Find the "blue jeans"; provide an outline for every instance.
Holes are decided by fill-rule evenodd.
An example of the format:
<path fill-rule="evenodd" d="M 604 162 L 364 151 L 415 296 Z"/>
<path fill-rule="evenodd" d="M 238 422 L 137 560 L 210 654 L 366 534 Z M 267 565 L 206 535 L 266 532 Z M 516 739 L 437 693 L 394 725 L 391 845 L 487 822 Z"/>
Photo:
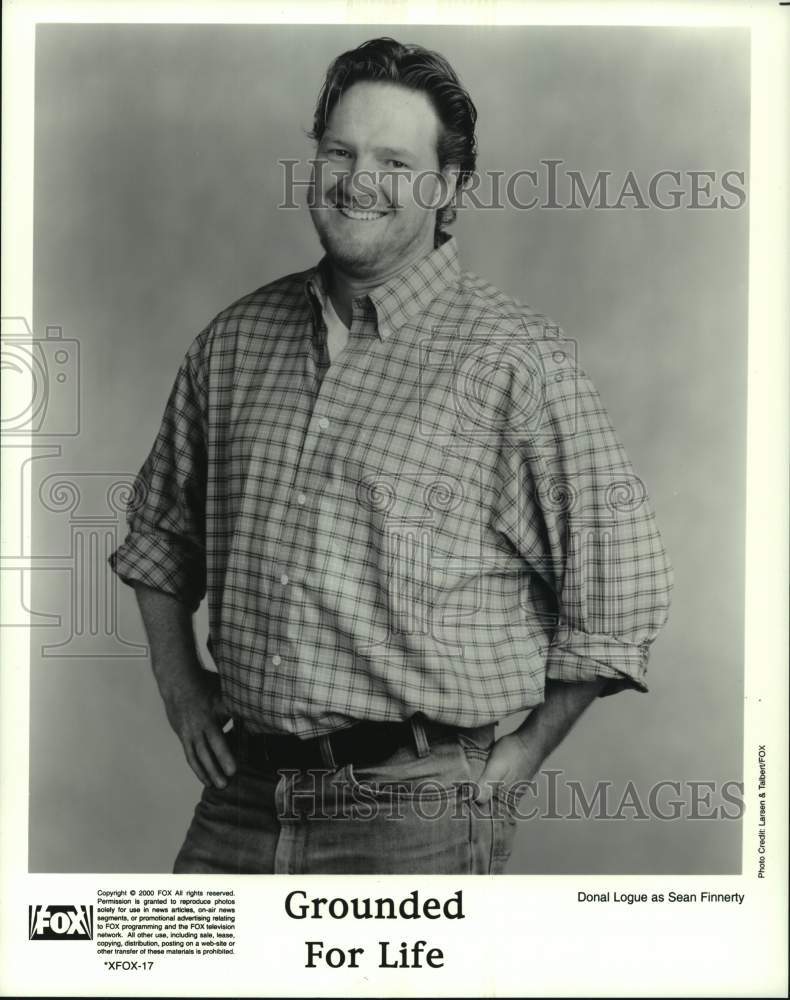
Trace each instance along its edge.
<path fill-rule="evenodd" d="M 516 824 L 509 796 L 495 796 L 484 806 L 472 799 L 494 739 L 494 725 L 460 731 L 454 739 L 429 745 L 416 730 L 415 745 L 402 747 L 381 763 L 363 767 L 350 764 L 331 770 L 266 770 L 237 754 L 238 770 L 224 789 L 205 788 L 174 866 L 175 874 L 501 874 L 510 856 Z"/>

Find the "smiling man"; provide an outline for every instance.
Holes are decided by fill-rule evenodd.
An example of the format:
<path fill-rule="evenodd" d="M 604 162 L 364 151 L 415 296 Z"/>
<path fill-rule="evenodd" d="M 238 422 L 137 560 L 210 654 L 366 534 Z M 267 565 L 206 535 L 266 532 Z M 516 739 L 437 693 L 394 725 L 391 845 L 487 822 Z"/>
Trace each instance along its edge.
<path fill-rule="evenodd" d="M 408 90 L 398 83 L 361 81 L 355 84 L 334 107 L 326 128 L 317 123 L 318 161 L 312 218 L 333 271 L 332 294 L 346 327 L 350 324 L 352 300 L 385 283 L 409 263 L 422 261 L 434 248 L 436 215 L 442 196 L 447 202 L 455 187 L 460 164 L 445 164 L 441 174 L 438 160 L 439 120 L 427 92 Z"/>
<path fill-rule="evenodd" d="M 330 66 L 314 115 L 316 150 L 310 212 L 325 254 L 317 266 L 267 284 L 222 311 L 193 342 L 177 375 L 157 439 L 139 475 L 129 534 L 110 562 L 136 590 L 167 715 L 205 789 L 174 867 L 176 872 L 279 873 L 486 873 L 503 871 L 511 851 L 520 794 L 592 700 L 628 688 L 644 691 L 649 648 L 667 617 L 672 578 L 649 500 L 571 346 L 546 319 L 460 267 L 456 242 L 445 230 L 476 166 L 475 106 L 444 57 L 385 37 L 343 54 Z M 201 668 L 191 617 L 207 594 L 211 649 L 219 673 Z M 498 721 L 528 711 L 516 732 L 495 737 Z"/>

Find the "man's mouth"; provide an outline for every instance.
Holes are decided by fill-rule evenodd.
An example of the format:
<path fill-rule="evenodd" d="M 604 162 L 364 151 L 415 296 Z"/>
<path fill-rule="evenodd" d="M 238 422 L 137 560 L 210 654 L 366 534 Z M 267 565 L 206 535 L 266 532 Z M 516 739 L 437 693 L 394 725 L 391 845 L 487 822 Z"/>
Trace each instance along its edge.
<path fill-rule="evenodd" d="M 366 210 L 355 209 L 338 203 L 337 208 L 344 216 L 354 221 L 374 221 L 388 214 L 386 211 Z"/>

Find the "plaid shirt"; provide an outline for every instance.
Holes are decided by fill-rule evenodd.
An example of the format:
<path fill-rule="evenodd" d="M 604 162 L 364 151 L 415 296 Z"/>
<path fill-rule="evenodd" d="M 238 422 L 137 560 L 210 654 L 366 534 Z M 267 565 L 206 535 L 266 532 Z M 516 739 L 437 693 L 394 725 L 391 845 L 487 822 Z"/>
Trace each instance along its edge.
<path fill-rule="evenodd" d="M 348 344 L 330 368 L 323 315 L 328 262 L 272 282 L 224 309 L 192 343 L 176 378 L 156 441 L 139 475 L 126 539 L 109 560 L 120 577 L 174 595 L 194 610 L 208 593 L 210 644 L 230 710 L 253 730 L 315 736 L 365 720 L 397 720 L 418 712 L 448 724 L 476 727 L 542 702 L 546 678 L 570 682 L 607 678 L 606 694 L 628 687 L 644 690 L 649 647 L 667 616 L 673 577 L 643 484 L 634 473 L 592 384 L 577 362 L 574 344 L 546 319 L 459 267 L 455 240 L 447 237 L 430 255 L 354 303 Z"/>

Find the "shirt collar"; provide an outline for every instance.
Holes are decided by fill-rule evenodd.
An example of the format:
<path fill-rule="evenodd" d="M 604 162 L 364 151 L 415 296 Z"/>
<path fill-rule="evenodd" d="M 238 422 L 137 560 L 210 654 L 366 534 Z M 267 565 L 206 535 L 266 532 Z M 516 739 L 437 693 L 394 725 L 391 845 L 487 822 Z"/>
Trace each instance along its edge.
<path fill-rule="evenodd" d="M 440 234 L 440 244 L 428 255 L 400 272 L 388 281 L 374 289 L 363 298 L 369 299 L 375 309 L 379 336 L 384 340 L 432 302 L 441 291 L 459 277 L 460 267 L 456 239 L 448 234 Z M 305 282 L 305 292 L 309 298 L 314 297 L 322 308 L 326 298 L 330 269 L 328 257 L 324 256 L 317 266 L 310 272 Z"/>

